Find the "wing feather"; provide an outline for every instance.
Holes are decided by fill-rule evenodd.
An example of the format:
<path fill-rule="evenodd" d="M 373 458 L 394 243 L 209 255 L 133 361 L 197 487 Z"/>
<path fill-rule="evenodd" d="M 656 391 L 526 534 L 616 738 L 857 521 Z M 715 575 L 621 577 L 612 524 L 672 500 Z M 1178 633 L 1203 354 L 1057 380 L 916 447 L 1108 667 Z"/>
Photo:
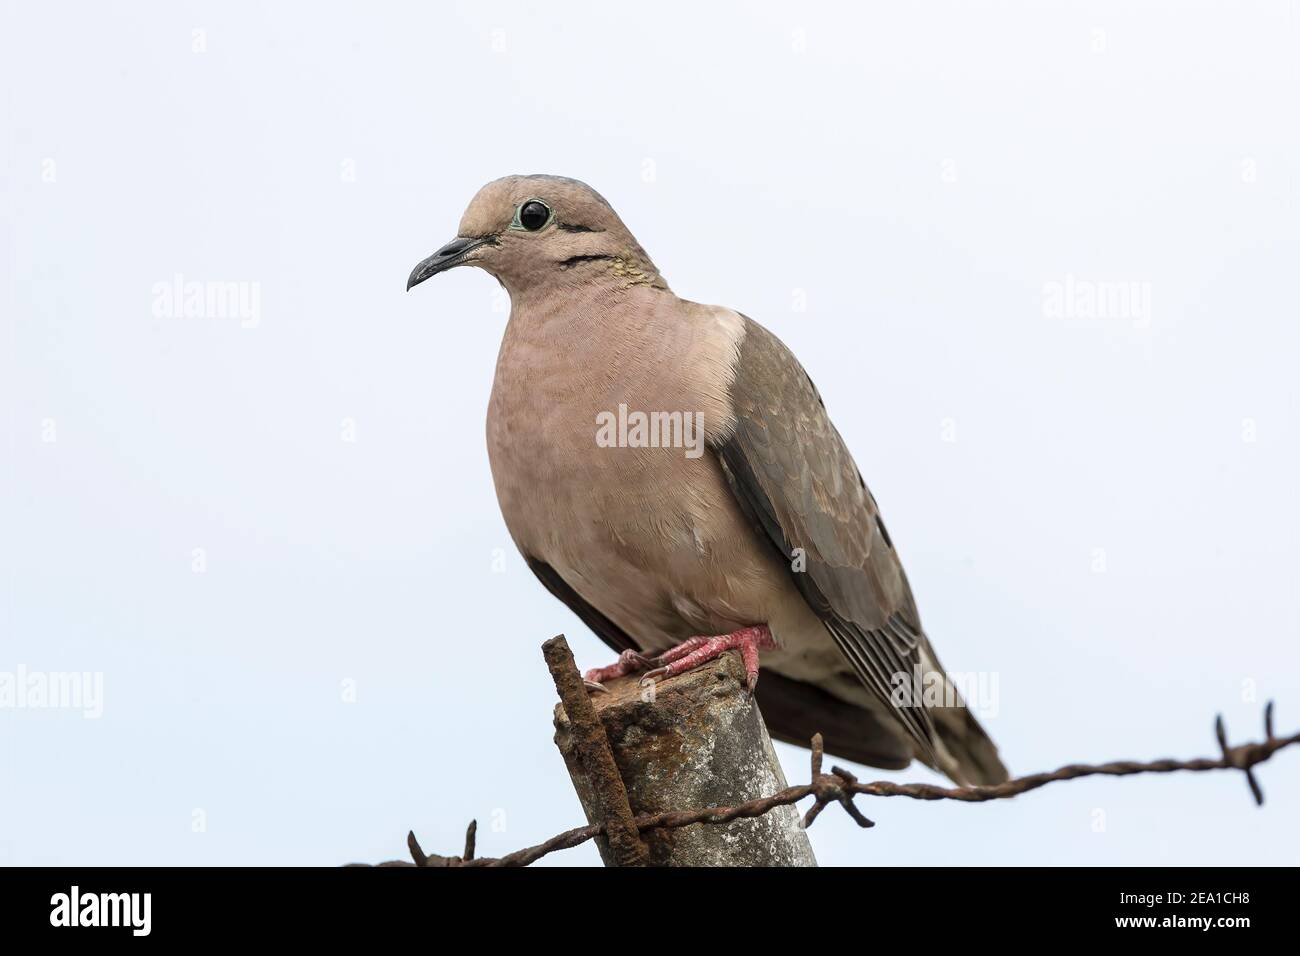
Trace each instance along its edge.
<path fill-rule="evenodd" d="M 891 693 L 900 677 L 908 681 L 923 667 L 923 638 L 914 600 L 900 561 L 880 519 L 878 509 L 840 435 L 834 427 L 810 378 L 783 344 L 761 326 L 746 317 L 746 334 L 740 346 L 731 394 L 736 417 L 733 427 L 714 445 L 733 492 L 754 523 L 791 564 L 802 553 L 805 571 L 792 573 L 795 583 L 863 684 L 891 709 L 927 760 L 936 762 L 936 732 L 932 716 L 923 706 L 897 706 Z"/>

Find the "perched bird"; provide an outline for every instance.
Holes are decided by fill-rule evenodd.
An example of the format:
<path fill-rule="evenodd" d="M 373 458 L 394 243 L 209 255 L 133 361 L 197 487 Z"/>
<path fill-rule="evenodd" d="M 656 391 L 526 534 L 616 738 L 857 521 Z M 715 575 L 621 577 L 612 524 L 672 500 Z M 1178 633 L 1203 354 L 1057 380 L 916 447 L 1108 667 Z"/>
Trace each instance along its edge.
<path fill-rule="evenodd" d="M 407 289 L 456 266 L 476 266 L 495 276 L 510 295 L 511 311 L 498 358 L 487 423 L 489 457 L 502 514 L 518 549 L 541 582 L 621 655 L 616 663 L 587 673 L 593 683 L 640 671 L 650 680 L 682 672 L 730 649 L 738 649 L 772 736 L 804 746 L 819 731 L 829 751 L 864 764 L 902 769 L 915 757 L 960 783 L 991 784 L 1007 778 L 996 748 L 952 687 L 923 630 L 905 573 L 876 505 L 810 378 L 788 349 L 769 330 L 734 310 L 680 300 L 608 202 L 584 182 L 534 174 L 501 178 L 482 187 L 465 211 L 456 237 L 414 268 Z M 940 686 L 947 694 L 918 694 L 921 686 Z"/>

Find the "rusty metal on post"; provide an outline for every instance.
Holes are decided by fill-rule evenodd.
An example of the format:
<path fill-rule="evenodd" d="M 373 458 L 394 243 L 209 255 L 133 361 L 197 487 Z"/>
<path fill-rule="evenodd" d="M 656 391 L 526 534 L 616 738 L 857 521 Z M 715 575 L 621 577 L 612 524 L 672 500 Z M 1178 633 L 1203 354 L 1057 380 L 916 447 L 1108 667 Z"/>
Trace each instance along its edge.
<path fill-rule="evenodd" d="M 592 823 L 602 823 L 615 866 L 645 866 L 648 860 L 648 851 L 639 834 L 626 791 L 602 724 L 590 700 L 588 691 L 565 638 L 562 634 L 545 642 L 541 647 L 573 734 L 574 746 L 595 805 L 596 817 Z"/>

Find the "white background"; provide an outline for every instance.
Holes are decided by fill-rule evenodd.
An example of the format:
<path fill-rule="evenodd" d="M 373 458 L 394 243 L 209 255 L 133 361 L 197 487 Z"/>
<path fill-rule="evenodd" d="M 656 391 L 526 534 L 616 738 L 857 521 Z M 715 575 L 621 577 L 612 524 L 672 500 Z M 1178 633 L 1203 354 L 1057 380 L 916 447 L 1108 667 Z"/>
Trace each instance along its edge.
<path fill-rule="evenodd" d="M 584 667 L 611 654 L 535 581 L 513 550 L 495 504 L 484 447 L 484 409 L 506 315 L 490 277 L 464 269 L 404 293 L 409 269 L 450 237 L 477 187 L 504 173 L 552 172 L 586 180 L 611 200 L 681 296 L 740 308 L 784 337 L 811 372 L 883 509 L 933 639 L 949 669 L 997 673 L 999 714 L 985 722 L 1016 773 L 1078 761 L 1214 754 L 1213 715 L 1222 710 L 1235 740 L 1258 736 L 1263 700 L 1276 696 L 1280 730 L 1300 725 L 1297 589 L 1297 239 L 1297 11 L 1294 3 L 501 5 L 469 4 L 11 3 L 0 26 L 3 290 L 0 670 L 102 671 L 103 718 L 62 710 L 0 710 L 0 863 L 337 863 L 401 858 L 408 828 L 431 850 L 456 851 L 473 816 L 483 854 L 503 854 L 583 822 L 550 735 L 553 694 L 538 644 L 564 630 Z M 1288 752 L 1258 772 L 1271 802 L 1257 811 L 1238 773 L 1074 782 L 990 806 L 868 801 L 869 834 L 830 809 L 811 832 L 823 864 L 1300 863 L 1300 757 Z M 257 283 L 261 322 L 155 316 L 153 289 L 173 278 Z M 1066 278 L 1147 284 L 1147 318 L 1055 318 L 1043 290 Z M 806 751 L 781 749 L 788 777 L 805 780 Z M 551 858 L 556 863 L 595 863 L 590 846 Z M 867 778 L 935 780 L 920 767 Z"/>

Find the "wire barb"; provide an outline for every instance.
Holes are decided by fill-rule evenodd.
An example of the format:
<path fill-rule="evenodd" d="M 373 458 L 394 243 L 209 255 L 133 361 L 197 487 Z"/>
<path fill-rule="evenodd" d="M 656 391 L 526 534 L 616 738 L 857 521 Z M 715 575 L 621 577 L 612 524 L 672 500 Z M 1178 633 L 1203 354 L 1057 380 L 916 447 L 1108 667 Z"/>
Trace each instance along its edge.
<path fill-rule="evenodd" d="M 408 831 L 407 844 L 415 866 L 420 867 L 425 866 L 427 862 L 427 856 L 422 849 L 413 831 Z"/>
<path fill-rule="evenodd" d="M 825 807 L 832 802 L 838 802 L 849 815 L 860 827 L 871 828 L 875 823 L 863 815 L 853 802 L 852 786 L 857 783 L 856 776 L 834 765 L 829 774 L 823 773 L 824 745 L 822 734 L 814 734 L 810 745 L 811 755 L 811 782 L 809 786 L 815 801 L 803 817 L 802 824 L 805 830 L 815 821 Z"/>
<path fill-rule="evenodd" d="M 1222 714 L 1216 716 L 1215 732 L 1225 764 L 1242 770 L 1257 806 L 1262 806 L 1264 802 L 1264 795 L 1252 769 L 1254 762 L 1250 761 L 1246 747 L 1238 748 L 1231 748 L 1227 741 L 1226 729 Z M 1271 701 L 1265 708 L 1266 743 L 1272 736 L 1269 730 L 1271 723 Z"/>
<path fill-rule="evenodd" d="M 475 819 L 470 821 L 466 833 L 464 853 L 462 859 L 467 862 L 473 860 L 475 855 L 477 821 Z"/>

